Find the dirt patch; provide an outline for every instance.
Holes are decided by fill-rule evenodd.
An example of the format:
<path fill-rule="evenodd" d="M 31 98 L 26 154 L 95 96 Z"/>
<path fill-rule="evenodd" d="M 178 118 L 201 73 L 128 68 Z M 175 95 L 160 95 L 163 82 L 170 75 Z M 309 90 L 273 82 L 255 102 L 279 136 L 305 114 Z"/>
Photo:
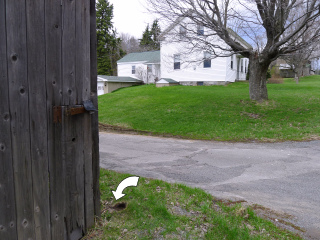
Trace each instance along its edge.
<path fill-rule="evenodd" d="M 194 139 L 183 136 L 177 135 L 167 134 L 148 132 L 150 131 L 137 130 L 129 128 L 118 126 L 111 125 L 107 124 L 99 123 L 99 131 L 102 132 L 106 132 L 123 134 L 140 135 L 151 136 L 169 138 L 183 139 L 190 140 L 214 141 L 219 141 L 218 139 L 206 140 L 198 139 Z M 283 142 L 287 140 L 272 139 L 266 138 L 268 139 L 245 139 L 234 141 L 222 141 L 224 142 L 228 142 L 232 143 L 239 142 L 243 142 L 248 143 L 246 142 L 257 143 L 268 143 Z M 308 136 L 307 136 L 301 140 L 290 140 L 293 141 L 305 141 L 320 140 L 320 136 L 314 135 L 310 135 Z M 261 116 L 257 116 L 255 117 L 259 117 Z"/>
<path fill-rule="evenodd" d="M 237 204 L 241 204 L 242 208 L 239 208 L 239 214 L 243 215 L 246 211 L 245 210 L 246 207 L 249 207 L 253 209 L 257 216 L 268 220 L 274 223 L 276 226 L 289 231 L 296 233 L 301 236 L 301 234 L 304 238 L 309 239 L 309 237 L 307 233 L 306 234 L 306 230 L 300 227 L 295 224 L 296 218 L 293 216 L 284 212 L 275 211 L 273 210 L 257 204 L 251 204 L 244 200 L 240 200 L 234 201 L 226 199 L 217 199 L 216 202 L 220 202 L 228 206 L 231 206 Z M 243 209 L 244 213 L 240 213 Z"/>
<path fill-rule="evenodd" d="M 171 138 L 185 139 L 189 139 L 189 138 L 177 135 L 167 134 L 155 133 L 147 131 L 139 130 L 117 126 L 107 124 L 99 123 L 99 131 L 104 132 L 121 133 L 125 134 L 140 135 L 155 136 Z"/>
<path fill-rule="evenodd" d="M 285 229 L 298 234 L 303 237 L 307 239 L 309 239 L 309 238 L 306 233 L 306 230 L 296 225 L 296 218 L 293 216 L 284 212 L 279 212 L 265 207 L 257 204 L 252 204 L 254 205 L 250 205 L 250 206 L 258 216 L 271 221 L 272 222 L 277 226 L 281 228 Z"/>
<path fill-rule="evenodd" d="M 262 116 L 258 114 L 251 113 L 245 112 L 241 112 L 242 117 L 244 115 L 250 117 L 248 118 L 256 119 L 260 119 Z"/>

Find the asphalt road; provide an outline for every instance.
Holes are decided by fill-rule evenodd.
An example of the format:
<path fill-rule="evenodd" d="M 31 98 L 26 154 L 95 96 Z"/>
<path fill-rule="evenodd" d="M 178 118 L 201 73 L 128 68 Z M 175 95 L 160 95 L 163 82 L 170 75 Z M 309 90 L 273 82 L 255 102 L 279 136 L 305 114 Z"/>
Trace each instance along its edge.
<path fill-rule="evenodd" d="M 271 143 L 229 143 L 206 141 L 185 140 L 135 135 L 108 133 L 100 132 L 100 163 L 101 167 L 112 170 L 129 173 L 139 176 L 160 179 L 169 182 L 176 182 L 183 183 L 189 186 L 202 188 L 214 196 L 220 198 L 235 200 L 244 200 L 251 204 L 259 204 L 273 211 L 272 219 L 279 218 L 291 223 L 290 226 L 298 226 L 306 231 L 303 236 L 308 239 L 320 239 L 320 141 Z"/>

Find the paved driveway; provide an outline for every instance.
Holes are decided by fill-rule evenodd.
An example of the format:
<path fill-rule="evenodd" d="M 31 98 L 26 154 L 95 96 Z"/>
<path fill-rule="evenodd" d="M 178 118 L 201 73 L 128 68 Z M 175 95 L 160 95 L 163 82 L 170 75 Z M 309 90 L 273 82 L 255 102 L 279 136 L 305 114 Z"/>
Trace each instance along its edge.
<path fill-rule="evenodd" d="M 185 140 L 133 135 L 109 133 L 100 133 L 100 155 L 101 167 L 121 172 L 126 172 L 140 176 L 160 179 L 170 182 L 179 182 L 190 186 L 202 188 L 216 197 L 237 200 L 245 200 L 249 203 L 256 203 L 271 209 L 284 216 L 289 213 L 292 217 L 287 216 L 286 220 L 306 230 L 306 234 L 312 239 L 320 239 L 320 141 L 302 142 L 267 143 L 227 143 L 204 141 Z"/>

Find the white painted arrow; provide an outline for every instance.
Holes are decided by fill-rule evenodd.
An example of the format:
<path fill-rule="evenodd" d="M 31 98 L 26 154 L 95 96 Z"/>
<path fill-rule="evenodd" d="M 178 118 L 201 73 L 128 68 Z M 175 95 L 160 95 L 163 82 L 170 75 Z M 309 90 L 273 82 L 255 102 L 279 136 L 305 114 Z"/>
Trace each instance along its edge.
<path fill-rule="evenodd" d="M 113 194 L 116 200 L 117 200 L 126 195 L 122 193 L 124 189 L 130 186 L 132 186 L 136 187 L 139 179 L 139 177 L 133 176 L 134 177 L 129 177 L 123 180 L 118 186 L 116 191 L 112 191 Z"/>

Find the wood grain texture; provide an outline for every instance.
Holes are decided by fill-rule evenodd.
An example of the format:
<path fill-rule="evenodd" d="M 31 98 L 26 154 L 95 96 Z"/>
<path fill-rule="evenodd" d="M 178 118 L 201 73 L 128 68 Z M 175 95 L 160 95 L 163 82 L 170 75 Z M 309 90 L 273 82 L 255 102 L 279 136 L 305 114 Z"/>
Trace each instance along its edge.
<path fill-rule="evenodd" d="M 86 100 L 90 100 L 91 85 L 90 78 L 90 5 L 88 0 L 80 0 L 76 2 L 76 46 L 77 50 L 76 55 L 76 80 L 77 98 L 77 102 L 81 103 Z M 82 144 L 85 150 L 83 152 L 83 162 L 84 176 L 78 173 L 79 181 L 83 181 L 85 191 L 83 192 L 85 199 L 84 203 L 85 211 L 85 225 L 87 228 L 94 226 L 93 182 L 92 175 L 92 140 L 89 136 L 91 135 L 91 115 L 87 112 L 83 116 L 81 129 L 83 129 Z"/>
<path fill-rule="evenodd" d="M 92 88 L 96 88 L 96 81 L 92 79 L 96 72 L 92 74 L 91 60 L 96 69 L 96 59 L 92 58 L 91 52 L 97 49 L 92 44 L 94 35 L 92 29 L 94 1 L 84 0 L 53 1 L 49 0 L 28 1 L 22 0 L 0 0 L 0 167 L 0 239 L 14 240 L 18 239 L 79 240 L 88 229 L 94 225 L 94 214 L 97 210 L 96 205 L 100 205 L 96 197 L 99 180 L 93 178 L 99 176 L 97 165 L 100 161 L 95 158 L 98 153 L 98 132 L 93 133 L 93 129 L 98 130 L 92 122 L 97 122 L 97 114 L 91 115 L 87 112 L 74 115 L 63 114 L 68 109 L 90 99 L 97 103 L 96 90 L 92 96 Z M 61 106 L 61 122 L 54 122 L 53 110 L 54 106 Z"/>
<path fill-rule="evenodd" d="M 33 197 L 34 201 L 34 215 L 35 233 L 36 239 L 47 239 L 51 238 L 50 227 L 49 182 L 48 181 L 49 176 L 48 169 L 48 147 L 47 120 L 46 91 L 46 81 L 45 83 L 46 68 L 45 59 L 46 61 L 45 50 L 46 46 L 45 39 L 45 21 L 44 0 L 40 0 L 36 1 L 26 1 L 27 37 L 28 65 L 28 81 L 29 85 L 30 125 L 31 154 L 32 162 Z"/>
<path fill-rule="evenodd" d="M 0 149 L 0 219 L 0 239 L 16 240 L 17 238 L 15 201 L 13 169 L 13 162 L 11 147 L 11 132 L 9 100 L 9 96 L 8 94 L 9 90 L 7 72 L 7 57 L 6 32 L 6 13 L 5 11 L 6 7 L 5 0 L 0 0 L 0 84 Z"/>
<path fill-rule="evenodd" d="M 92 136 L 92 157 L 93 179 L 93 183 L 94 205 L 94 209 L 95 215 L 99 217 L 101 216 L 100 205 L 100 201 L 99 178 L 100 174 L 99 155 L 99 136 L 98 117 L 98 113 L 94 113 L 91 118 Z M 95 0 L 90 0 L 90 48 L 91 78 L 90 76 L 91 84 L 91 99 L 96 109 L 98 109 L 97 90 L 97 47 L 96 24 L 96 17 Z"/>
<path fill-rule="evenodd" d="M 84 149 L 83 140 L 83 115 L 76 115 L 71 117 L 65 118 L 63 125 L 65 136 L 64 135 L 66 158 L 66 179 L 67 189 L 69 189 L 67 203 L 67 213 L 65 217 L 67 224 L 68 236 L 75 236 L 79 232 L 78 228 L 83 229 L 85 225 L 84 220 L 84 164 L 83 153 Z M 81 30 L 81 24 L 79 28 L 76 17 L 80 13 L 82 9 L 77 9 L 78 1 L 62 1 L 62 8 L 63 29 L 62 34 L 62 57 L 63 97 L 63 104 L 71 107 L 77 104 L 82 97 L 82 90 L 78 91 L 77 85 L 82 89 L 83 84 L 82 69 L 82 59 L 77 59 L 77 51 L 84 51 L 78 43 L 77 32 Z"/>
<path fill-rule="evenodd" d="M 51 239 L 66 239 L 67 231 L 65 221 L 66 197 L 67 191 L 65 183 L 66 179 L 65 154 L 63 151 L 63 132 L 62 123 L 53 124 L 53 106 L 62 106 L 62 88 L 63 84 L 62 79 L 62 46 L 61 42 L 62 32 L 62 7 L 59 1 L 46 0 L 45 5 L 45 32 L 46 50 L 45 54 L 46 58 L 46 89 L 47 99 L 46 104 L 47 108 L 48 128 L 48 151 L 50 191 L 50 207 L 51 229 Z"/>
<path fill-rule="evenodd" d="M 14 173 L 15 195 L 17 223 L 18 239 L 35 239 L 34 226 L 33 186 L 32 177 L 32 164 L 30 147 L 30 136 L 29 91 L 27 61 L 28 63 L 27 52 L 26 8 L 25 1 L 20 0 L 14 1 L 6 1 L 6 22 L 7 46 L 8 66 L 9 94 L 11 117 L 11 127 L 12 149 Z"/>

